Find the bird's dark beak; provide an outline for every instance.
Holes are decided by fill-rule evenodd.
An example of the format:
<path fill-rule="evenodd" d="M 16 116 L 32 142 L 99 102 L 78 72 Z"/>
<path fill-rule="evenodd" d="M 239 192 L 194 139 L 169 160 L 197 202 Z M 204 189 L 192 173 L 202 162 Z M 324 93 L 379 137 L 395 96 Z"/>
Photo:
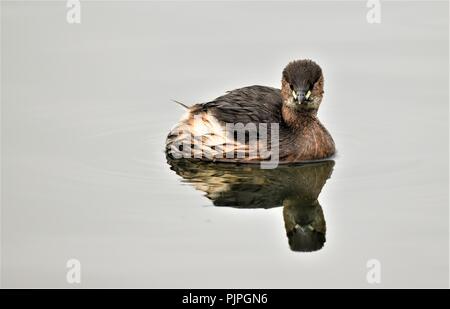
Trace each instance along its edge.
<path fill-rule="evenodd" d="M 307 101 L 305 97 L 306 95 L 306 91 L 302 89 L 300 89 L 296 91 L 297 97 L 297 99 L 296 99 L 299 104 L 304 104 L 308 103 L 305 101 Z"/>

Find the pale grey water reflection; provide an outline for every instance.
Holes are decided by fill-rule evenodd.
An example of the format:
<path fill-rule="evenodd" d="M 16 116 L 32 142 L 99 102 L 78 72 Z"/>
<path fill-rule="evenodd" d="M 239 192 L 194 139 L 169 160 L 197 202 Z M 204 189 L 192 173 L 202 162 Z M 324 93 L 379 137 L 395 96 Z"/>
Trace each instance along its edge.
<path fill-rule="evenodd" d="M 318 201 L 318 197 L 327 179 L 331 176 L 334 164 L 332 160 L 320 162 L 304 164 L 281 165 L 274 169 L 261 169 L 259 165 L 249 164 L 234 165 L 187 160 L 175 160 L 168 158 L 168 163 L 177 174 L 182 177 L 183 181 L 189 183 L 198 190 L 203 191 L 206 197 L 210 199 L 215 206 L 221 206 L 248 209 L 261 208 L 265 209 L 282 206 L 284 222 L 290 248 L 294 251 L 315 251 L 321 249 L 325 243 L 326 225 L 322 207 Z"/>
<path fill-rule="evenodd" d="M 366 1 L 220 2 L 82 1 L 81 25 L 67 24 L 65 1 L 1 1 L 1 60 L 2 286 L 7 287 L 79 287 L 66 283 L 66 261 L 74 257 L 82 263 L 81 287 L 227 288 L 398 287 L 448 287 L 449 102 L 448 1 L 382 1 L 381 24 L 366 23 Z M 312 57 L 324 69 L 325 95 L 318 115 L 335 140 L 338 152 L 332 174 L 318 196 L 326 224 L 326 241 L 320 250 L 301 252 L 291 251 L 285 227 L 294 224 L 284 219 L 302 215 L 287 194 L 281 195 L 277 187 L 303 185 L 294 179 L 302 173 L 301 166 L 281 175 L 268 176 L 275 184 L 272 197 L 283 207 L 247 209 L 214 206 L 214 199 L 203 196 L 209 189 L 198 182 L 199 192 L 167 166 L 164 150 L 165 137 L 184 111 L 170 99 L 187 103 L 206 102 L 234 88 L 256 84 L 280 87 L 281 70 L 291 59 Z M 378 259 L 381 264 L 381 285 L 371 285 L 366 280 L 367 260 Z M 321 219 L 319 208 L 313 208 L 312 217 Z M 292 172 L 293 178 L 283 179 Z"/>

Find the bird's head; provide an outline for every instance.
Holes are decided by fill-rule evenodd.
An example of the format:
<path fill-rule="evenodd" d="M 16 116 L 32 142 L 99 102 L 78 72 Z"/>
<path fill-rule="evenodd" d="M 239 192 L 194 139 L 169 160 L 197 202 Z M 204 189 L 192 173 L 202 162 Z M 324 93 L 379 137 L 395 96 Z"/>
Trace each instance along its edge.
<path fill-rule="evenodd" d="M 283 101 L 283 104 L 295 110 L 304 111 L 311 111 L 316 112 L 319 107 L 323 97 L 323 76 L 320 66 L 311 60 L 297 60 L 289 63 L 282 72 L 282 84 L 281 93 Z"/>

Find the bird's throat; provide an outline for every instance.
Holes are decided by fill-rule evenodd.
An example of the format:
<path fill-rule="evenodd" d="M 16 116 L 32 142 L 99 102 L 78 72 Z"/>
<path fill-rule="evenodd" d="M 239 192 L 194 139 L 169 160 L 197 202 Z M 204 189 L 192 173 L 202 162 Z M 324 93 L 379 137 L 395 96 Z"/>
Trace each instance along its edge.
<path fill-rule="evenodd" d="M 303 108 L 300 106 L 292 106 L 287 104 L 283 104 L 282 109 L 282 116 L 285 123 L 291 127 L 297 128 L 306 126 L 304 125 L 312 120 L 316 120 L 317 109 L 311 109 Z"/>

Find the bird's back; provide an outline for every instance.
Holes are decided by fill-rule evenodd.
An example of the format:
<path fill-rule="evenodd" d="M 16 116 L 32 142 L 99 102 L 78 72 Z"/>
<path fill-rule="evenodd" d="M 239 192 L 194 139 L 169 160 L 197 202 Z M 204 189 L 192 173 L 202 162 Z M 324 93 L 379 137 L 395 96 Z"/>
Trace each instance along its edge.
<path fill-rule="evenodd" d="M 282 104 L 280 89 L 262 86 L 250 86 L 230 91 L 210 102 L 192 105 L 182 119 L 169 134 L 166 141 L 166 151 L 171 156 L 183 148 L 184 154 L 196 158 L 204 158 L 208 153 L 211 159 L 218 161 L 229 161 L 222 158 L 222 154 L 231 153 L 248 155 L 250 148 L 248 141 L 243 143 L 235 139 L 227 133 L 226 124 L 234 125 L 239 124 L 246 125 L 252 123 L 257 131 L 260 123 L 265 123 L 269 124 L 282 122 L 281 110 Z M 259 146 L 266 144 L 266 140 L 258 140 Z M 185 145 L 190 145 L 189 149 L 186 153 Z M 259 156 L 250 160 L 261 160 Z M 270 131 L 268 135 L 270 140 Z"/>
<path fill-rule="evenodd" d="M 224 95 L 219 97 L 212 101 L 206 103 L 194 105 L 191 113 L 206 112 L 215 117 L 219 121 L 223 123 L 241 123 L 245 124 L 250 123 L 278 123 L 282 120 L 281 115 L 282 100 L 280 90 L 275 88 L 255 85 L 237 89 L 228 92 Z"/>

